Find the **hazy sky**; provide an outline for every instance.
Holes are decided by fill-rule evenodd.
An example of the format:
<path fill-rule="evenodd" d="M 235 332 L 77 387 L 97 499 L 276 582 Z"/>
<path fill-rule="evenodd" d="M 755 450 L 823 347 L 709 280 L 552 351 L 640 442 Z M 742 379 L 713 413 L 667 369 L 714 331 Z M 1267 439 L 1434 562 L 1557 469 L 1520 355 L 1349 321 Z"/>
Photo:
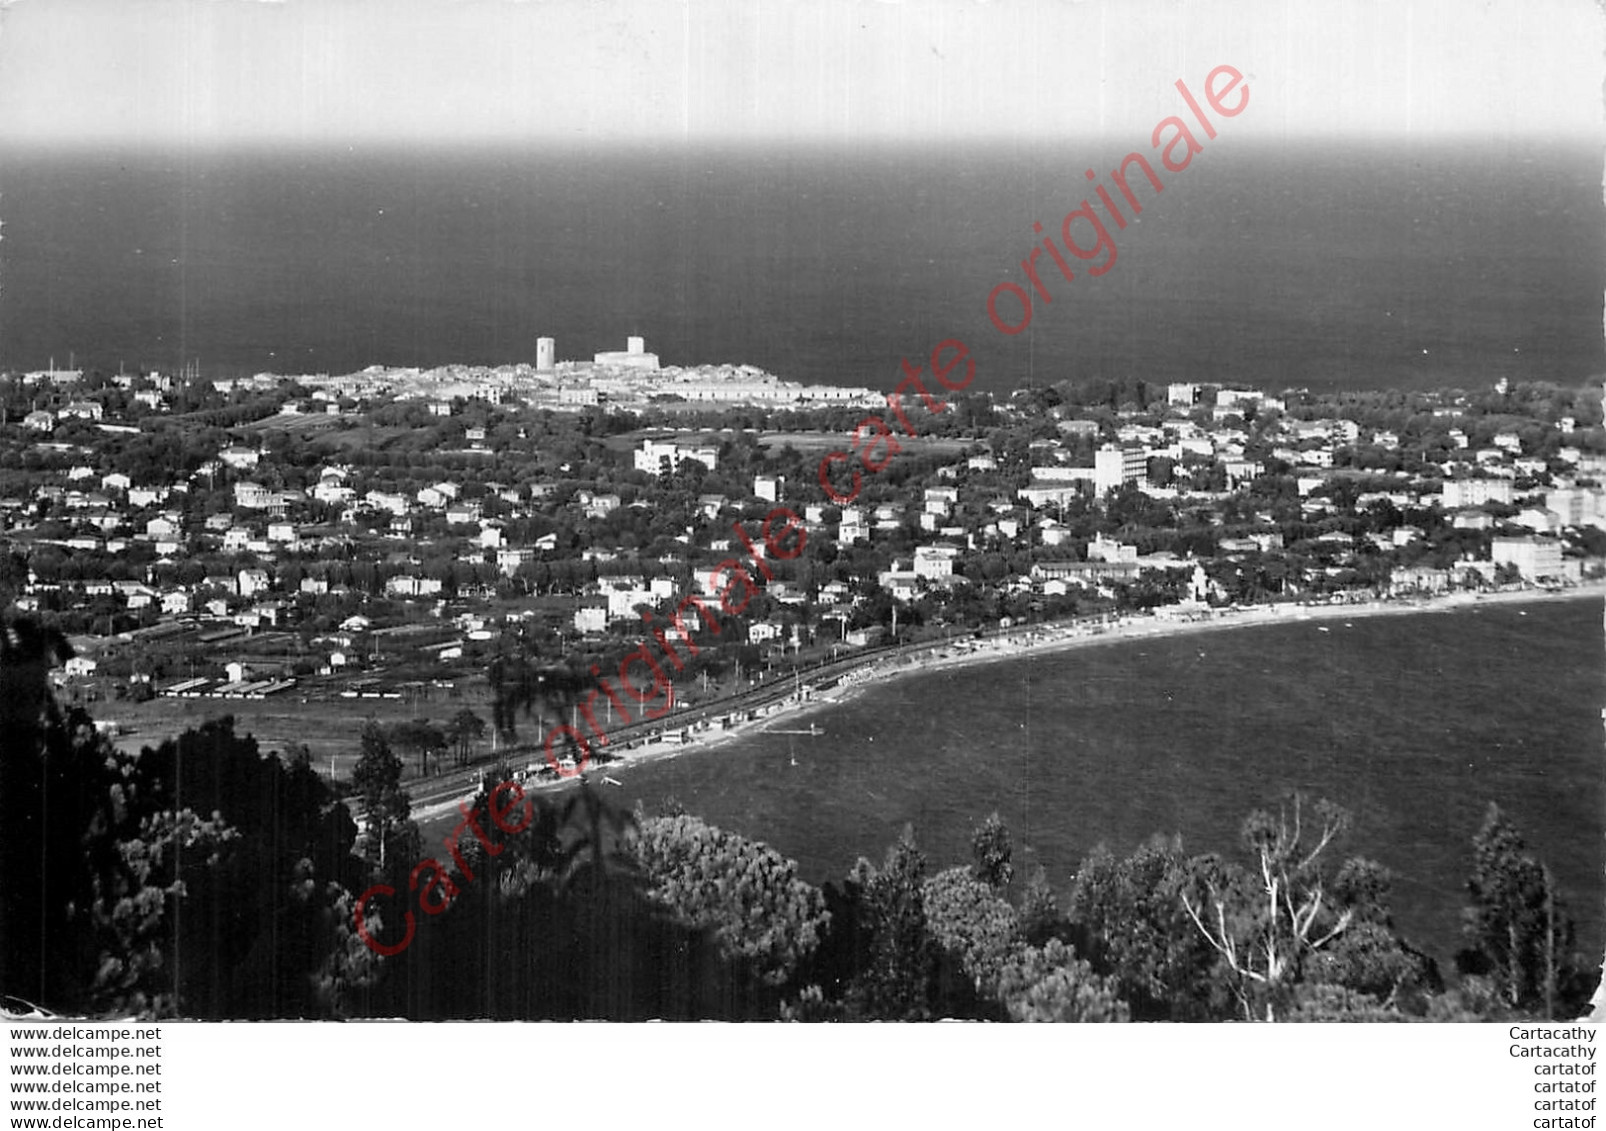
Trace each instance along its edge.
<path fill-rule="evenodd" d="M 0 23 L 0 139 L 151 143 L 439 141 L 530 137 L 609 144 L 642 138 L 755 140 L 1061 136 L 1096 133 L 1144 135 L 1176 106 L 1175 78 L 1198 87 L 1211 67 L 1228 62 L 1248 75 L 1255 107 L 1240 126 L 1261 136 L 1326 134 L 1465 135 L 1598 132 L 1602 118 L 1603 18 L 1595 0 L 1302 0 L 1298 3 L 992 0 L 12 0 Z"/>

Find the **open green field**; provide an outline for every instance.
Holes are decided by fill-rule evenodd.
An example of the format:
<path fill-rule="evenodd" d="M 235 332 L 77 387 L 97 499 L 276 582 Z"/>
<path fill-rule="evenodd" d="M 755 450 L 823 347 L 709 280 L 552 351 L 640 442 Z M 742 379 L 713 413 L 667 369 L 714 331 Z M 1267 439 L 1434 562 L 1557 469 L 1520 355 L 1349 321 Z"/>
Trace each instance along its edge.
<path fill-rule="evenodd" d="M 789 445 L 802 454 L 822 454 L 834 450 L 847 450 L 851 443 L 851 434 L 844 431 L 767 431 L 754 434 L 758 444 L 767 450 L 777 450 Z M 909 437 L 897 432 L 898 443 L 906 452 L 932 454 L 959 454 L 977 442 L 973 439 L 920 436 Z M 637 449 L 644 438 L 664 436 L 665 429 L 642 429 L 609 437 L 604 444 L 611 450 L 622 452 Z M 675 433 L 677 441 L 688 444 L 717 444 L 735 434 L 728 430 L 700 430 Z"/>
<path fill-rule="evenodd" d="M 334 430 L 342 417 L 323 413 L 281 413 L 235 427 L 232 432 L 245 434 L 275 430 L 294 432 L 304 436 Z"/>
<path fill-rule="evenodd" d="M 409 720 L 427 720 L 443 729 L 452 716 L 466 707 L 479 715 L 489 728 L 491 716 L 488 688 L 479 683 L 453 699 L 441 690 L 428 699 L 337 698 L 307 701 L 294 691 L 261 700 L 156 698 L 145 703 L 119 702 L 94 704 L 90 711 L 99 722 L 115 721 L 127 731 L 115 737 L 118 747 L 132 751 L 155 745 L 209 719 L 233 715 L 237 732 L 253 734 L 264 751 L 282 750 L 291 743 L 305 743 L 320 771 L 327 773 L 333 758 L 335 777 L 348 777 L 359 753 L 361 729 L 370 717 L 385 726 Z M 409 776 L 417 772 L 416 758 L 405 754 Z"/>
<path fill-rule="evenodd" d="M 759 443 L 767 449 L 778 449 L 789 445 L 799 452 L 807 454 L 822 454 L 834 450 L 849 450 L 852 435 L 845 433 L 805 432 L 765 432 L 758 436 Z M 933 454 L 959 454 L 977 442 L 970 439 L 917 436 L 911 437 L 895 432 L 898 444 L 906 453 Z"/>

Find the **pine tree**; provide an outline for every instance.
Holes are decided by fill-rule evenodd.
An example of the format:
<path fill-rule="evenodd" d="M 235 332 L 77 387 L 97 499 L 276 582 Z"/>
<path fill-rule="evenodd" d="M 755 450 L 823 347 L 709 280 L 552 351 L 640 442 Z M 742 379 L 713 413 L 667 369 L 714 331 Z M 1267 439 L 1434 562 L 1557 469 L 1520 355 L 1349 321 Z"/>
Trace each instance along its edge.
<path fill-rule="evenodd" d="M 1470 948 L 1458 957 L 1464 973 L 1487 973 L 1504 1003 L 1514 1009 L 1541 1011 L 1545 1017 L 1555 1017 L 1559 1008 L 1579 1005 L 1579 977 L 1572 953 L 1573 925 L 1563 912 L 1550 871 L 1528 853 L 1520 831 L 1492 802 L 1474 842 L 1474 871 L 1467 885 L 1472 904 L 1464 913 Z"/>
<path fill-rule="evenodd" d="M 926 859 L 916 844 L 912 826 L 906 826 L 898 841 L 888 849 L 880 870 L 861 858 L 849 878 L 849 890 L 854 893 L 864 961 L 846 995 L 850 1016 L 866 1019 L 897 1020 L 925 1020 L 933 1016 L 932 1003 L 936 995 L 939 948 L 928 930 L 923 899 Z"/>
<path fill-rule="evenodd" d="M 0 626 L 0 685 L 12 692 L 0 704 L 9 715 L 0 767 L 0 824 L 9 831 L 0 846 L 0 991 L 62 1013 L 216 1017 L 319 1016 L 338 1012 L 371 981 L 372 964 L 343 944 L 350 931 L 349 888 L 358 881 L 349 852 L 354 831 L 348 813 L 304 759 L 262 758 L 253 739 L 234 734 L 232 718 L 215 719 L 137 754 L 120 750 L 97 732 L 88 714 L 56 705 L 45 678 L 53 661 L 48 634 L 18 623 Z"/>
<path fill-rule="evenodd" d="M 786 986 L 798 966 L 817 946 L 828 919 L 821 891 L 797 878 L 797 865 L 763 843 L 732 834 L 689 815 L 640 820 L 633 851 L 651 886 L 650 894 L 690 924 L 711 929 L 725 955 L 750 961 L 763 981 L 770 986 Z"/>
<path fill-rule="evenodd" d="M 486 729 L 484 721 L 469 708 L 462 708 L 453 717 L 448 727 L 447 734 L 456 751 L 457 765 L 463 766 L 468 764 L 474 743 L 483 737 Z"/>
<path fill-rule="evenodd" d="M 1011 837 L 1006 825 L 995 810 L 981 825 L 976 827 L 972 834 L 973 872 L 975 878 L 995 889 L 1007 889 L 1013 874 Z"/>
<path fill-rule="evenodd" d="M 365 725 L 361 737 L 362 752 L 353 774 L 353 783 L 363 800 L 366 813 L 365 828 L 366 834 L 365 851 L 369 859 L 383 868 L 399 842 L 411 834 L 410 801 L 401 787 L 402 761 L 392 750 L 382 728 L 371 718 Z"/>
<path fill-rule="evenodd" d="M 1057 896 L 1042 865 L 1031 868 L 1019 911 L 1022 934 L 1029 945 L 1040 946 L 1062 934 L 1069 926 L 1060 908 Z"/>

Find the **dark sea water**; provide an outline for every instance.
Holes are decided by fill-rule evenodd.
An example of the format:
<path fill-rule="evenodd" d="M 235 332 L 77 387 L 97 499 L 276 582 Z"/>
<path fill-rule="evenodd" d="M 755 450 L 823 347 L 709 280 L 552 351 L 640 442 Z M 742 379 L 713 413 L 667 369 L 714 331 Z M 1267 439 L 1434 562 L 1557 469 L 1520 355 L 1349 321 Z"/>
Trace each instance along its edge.
<path fill-rule="evenodd" d="M 1033 221 L 1052 232 L 1092 189 L 1083 169 L 1111 170 L 1125 150 L 1075 138 L 1055 147 L 619 151 L 199 152 L 173 154 L 0 153 L 0 366 L 40 368 L 49 360 L 170 367 L 199 358 L 203 373 L 352 371 L 370 364 L 501 363 L 533 359 L 536 336 L 555 336 L 560 358 L 584 358 L 641 333 L 667 363 L 752 362 L 788 378 L 891 386 L 900 356 L 923 357 L 939 339 L 962 337 L 980 358 L 980 384 L 998 391 L 1068 377 L 1241 380 L 1268 386 L 1399 387 L 1541 378 L 1572 384 L 1605 371 L 1600 314 L 1606 267 L 1599 152 L 1564 146 L 1248 143 L 1225 133 L 1146 201 L 1142 217 L 1114 235 L 1120 258 L 1107 274 L 1066 282 L 1042 259 L 1054 296 L 1022 335 L 1006 339 L 986 319 L 985 298 L 999 281 L 1024 282 L 1019 263 L 1034 247 Z"/>
<path fill-rule="evenodd" d="M 810 881 L 839 880 L 861 854 L 877 862 L 908 821 L 934 867 L 969 861 L 969 829 L 996 809 L 1014 832 L 1018 862 L 1040 862 L 1063 893 L 1079 861 L 1101 841 L 1124 855 L 1154 832 L 1180 833 L 1188 851 L 1237 855 L 1242 818 L 1296 790 L 1341 803 L 1356 817 L 1341 853 L 1378 859 L 1395 873 L 1395 917 L 1408 936 L 1446 960 L 1455 950 L 1473 837 L 1491 800 L 1504 809 L 1557 876 L 1590 954 L 1606 947 L 1606 774 L 1601 717 L 1606 691 L 1601 602 L 1596 599 L 1323 622 L 1229 629 L 1172 638 L 1111 642 L 1054 655 L 905 677 L 811 716 L 825 736 L 762 734 L 738 744 L 615 772 L 624 788 L 603 787 L 612 800 L 643 801 L 651 812 L 668 795 L 718 825 L 762 839 L 796 860 Z"/>

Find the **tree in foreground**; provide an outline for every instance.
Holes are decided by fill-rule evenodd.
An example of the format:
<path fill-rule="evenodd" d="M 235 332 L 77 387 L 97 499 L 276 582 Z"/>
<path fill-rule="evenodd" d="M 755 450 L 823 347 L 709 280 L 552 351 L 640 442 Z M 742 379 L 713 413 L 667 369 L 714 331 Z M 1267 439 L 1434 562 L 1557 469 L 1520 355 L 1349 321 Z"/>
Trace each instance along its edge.
<path fill-rule="evenodd" d="M 887 850 L 881 868 L 861 857 L 842 884 L 825 884 L 824 895 L 830 927 L 801 980 L 818 987 L 818 994 L 792 1015 L 807 1019 L 892 1020 L 907 1021 L 980 1016 L 974 983 L 932 935 L 925 907 L 926 858 L 915 842 L 912 827 L 906 826 L 896 843 Z"/>
<path fill-rule="evenodd" d="M 1037 864 L 1029 872 L 1019 911 L 1021 930 L 1029 945 L 1040 946 L 1054 938 L 1060 937 L 1068 931 L 1068 922 L 1060 908 L 1058 898 L 1044 868 Z"/>
<path fill-rule="evenodd" d="M 859 898 L 861 924 L 865 932 L 866 961 L 847 993 L 851 1010 L 867 1017 L 892 1020 L 919 1020 L 931 1017 L 938 952 L 926 923 L 923 892 L 927 858 L 916 844 L 912 827 L 906 826 L 896 843 L 888 849 L 880 870 L 861 858 L 850 877 Z"/>
<path fill-rule="evenodd" d="M 1474 870 L 1467 886 L 1472 905 L 1463 913 L 1469 945 L 1457 958 L 1464 974 L 1488 977 L 1499 1000 L 1509 1009 L 1539 1013 L 1548 1018 L 1579 1015 L 1589 997 L 1589 985 L 1573 948 L 1574 927 L 1565 911 L 1548 868 L 1528 854 L 1522 835 L 1496 804 L 1491 804 L 1474 842 Z"/>
<path fill-rule="evenodd" d="M 57 707 L 46 680 L 52 657 L 37 648 L 11 646 L 46 634 L 0 625 L 0 709 L 7 714 L 0 765 L 0 819 L 8 833 L 0 842 L 0 992 L 64 1013 L 215 1017 L 339 1016 L 372 973 L 366 958 L 352 950 L 349 906 L 354 828 L 344 807 L 305 761 L 263 757 L 251 739 L 235 735 L 231 719 L 215 720 L 136 755 L 119 750 L 97 732 L 86 713 Z"/>
<path fill-rule="evenodd" d="M 799 966 L 816 948 L 829 919 L 820 890 L 798 879 L 796 864 L 765 845 L 711 826 L 694 816 L 638 818 L 634 853 L 650 884 L 650 894 L 690 924 L 711 929 L 727 956 L 751 961 L 765 984 L 781 988 L 791 982 Z"/>
<path fill-rule="evenodd" d="M 1069 937 L 1094 968 L 1114 979 L 1120 993 L 1138 1020 L 1199 1021 L 1231 1017 L 1230 996 L 1217 974 L 1217 955 L 1189 917 L 1182 896 L 1199 878 L 1217 875 L 1218 864 L 1212 857 L 1190 858 L 1184 853 L 1180 838 L 1155 836 L 1123 860 L 1101 845 L 1079 866 L 1068 907 Z M 1053 937 L 1047 926 L 1039 932 Z"/>
<path fill-rule="evenodd" d="M 741 953 L 743 940 L 719 939 L 713 921 L 728 922 L 732 909 L 715 894 L 680 891 L 696 914 L 682 914 L 652 893 L 654 885 L 631 849 L 635 823 L 630 812 L 616 808 L 584 785 L 556 804 L 526 795 L 508 812 L 510 833 L 482 820 L 489 848 L 468 837 L 461 846 L 462 860 L 442 863 L 453 869 L 448 908 L 428 918 L 411 906 L 417 929 L 406 951 L 382 961 L 382 979 L 369 1004 L 374 1015 L 432 1019 L 557 1020 L 740 1020 L 774 1018 L 779 1007 L 779 993 L 761 977 L 764 959 L 775 956 L 755 937 L 756 961 Z M 491 793 L 505 779 L 488 773 L 485 789 L 469 810 L 485 813 Z M 730 896 L 737 876 L 721 872 L 714 883 Z M 386 935 L 400 932 L 389 922 Z"/>
<path fill-rule="evenodd" d="M 364 726 L 361 737 L 361 752 L 352 776 L 353 785 L 362 799 L 365 812 L 365 853 L 369 860 L 382 868 L 399 853 L 404 857 L 415 855 L 416 832 L 410 820 L 410 802 L 401 785 L 403 766 L 401 759 L 393 752 L 383 728 L 371 718 Z"/>
<path fill-rule="evenodd" d="M 448 725 L 447 735 L 455 751 L 457 766 L 466 766 L 470 761 L 474 743 L 480 740 L 486 732 L 486 723 L 473 711 L 465 706 L 455 714 Z"/>
<path fill-rule="evenodd" d="M 1245 820 L 1242 836 L 1253 862 L 1250 868 L 1225 863 L 1199 869 L 1181 893 L 1182 906 L 1199 934 L 1217 954 L 1228 987 L 1246 1020 L 1277 1021 L 1297 1012 L 1316 986 L 1338 986 L 1361 1009 L 1397 1010 L 1402 995 L 1434 980 L 1427 963 L 1394 934 L 1386 903 L 1388 874 L 1380 866 L 1358 859 L 1347 862 L 1335 878 L 1328 874 L 1325 856 L 1351 823 L 1347 811 L 1321 800 L 1307 812 L 1303 799 L 1297 795 L 1275 815 L 1257 810 Z M 1323 991 L 1330 1006 L 1332 991 Z"/>
<path fill-rule="evenodd" d="M 926 1020 L 947 1018 L 989 1020 L 1125 1020 L 1129 1014 L 1114 985 L 1081 960 L 1060 935 L 1067 929 L 1041 876 L 1032 892 L 1030 928 L 1041 937 L 1028 936 L 1028 922 L 1001 893 L 1006 868 L 953 866 L 928 877 L 925 858 L 907 825 L 878 868 L 862 858 L 841 886 L 825 885 L 830 924 L 804 979 L 814 996 L 786 1015 L 807 1018 L 862 1020 Z M 995 818 L 982 826 L 984 846 L 1003 846 L 1004 852 L 979 855 L 1007 866 L 1008 830 Z"/>
<path fill-rule="evenodd" d="M 393 746 L 416 751 L 419 759 L 421 776 L 428 776 L 430 755 L 437 755 L 437 765 L 441 754 L 446 748 L 449 741 L 445 732 L 429 723 L 427 719 L 419 720 L 408 720 L 395 724 L 390 728 L 389 741 Z"/>
<path fill-rule="evenodd" d="M 1280 1011 L 1290 1008 L 1293 989 L 1302 977 L 1305 962 L 1348 930 L 1355 912 L 1338 906 L 1328 891 L 1320 857 L 1349 824 L 1348 814 L 1326 802 L 1317 803 L 1315 829 L 1308 827 L 1301 797 L 1294 798 L 1291 818 L 1286 808 L 1275 816 L 1256 810 L 1244 823 L 1242 837 L 1255 862 L 1249 870 L 1231 864 L 1182 892 L 1182 902 L 1191 921 L 1230 971 L 1230 984 L 1246 1020 L 1276 1020 Z"/>
<path fill-rule="evenodd" d="M 993 886 L 976 877 L 971 869 L 956 867 L 944 870 L 925 882 L 922 894 L 924 911 L 931 937 L 947 953 L 957 957 L 965 974 L 971 979 L 979 995 L 996 1000 L 1003 969 L 1025 945 L 1016 909 L 998 895 Z"/>
<path fill-rule="evenodd" d="M 1009 830 L 995 810 L 981 825 L 976 827 L 972 834 L 973 872 L 977 879 L 1001 891 L 1007 888 L 1013 875 L 1012 848 Z"/>
<path fill-rule="evenodd" d="M 332 1017 L 356 1011 L 374 973 L 374 956 L 356 940 L 350 899 L 364 881 L 361 861 L 351 853 L 357 830 L 346 807 L 305 759 L 264 755 L 253 738 L 235 732 L 232 718 L 212 720 L 139 754 L 135 782 L 143 782 L 145 803 L 161 812 L 199 812 L 226 823 L 228 838 L 205 857 L 182 847 L 171 861 L 182 889 L 171 931 L 171 975 L 177 988 L 177 1011 L 185 1016 L 227 1018 Z"/>
<path fill-rule="evenodd" d="M 1057 938 L 1042 947 L 1025 947 L 1015 953 L 1002 969 L 997 992 L 1011 1020 L 1025 1022 L 1124 1022 L 1130 1020 L 1130 1009 L 1119 997 L 1112 982 L 1096 974 L 1088 963 L 1079 959 L 1072 948 Z"/>
<path fill-rule="evenodd" d="M 971 978 L 979 1000 L 998 1011 L 982 1010 L 984 1015 L 1020 1021 L 1057 1021 L 1100 1022 L 1129 1020 L 1131 1011 L 1120 998 L 1114 981 L 1098 975 L 1063 939 L 1050 938 L 1040 946 L 1029 943 L 1020 914 L 990 886 L 975 877 L 968 869 L 957 867 L 943 871 L 925 883 L 924 902 L 930 933 L 947 956 L 957 958 L 964 973 Z"/>

